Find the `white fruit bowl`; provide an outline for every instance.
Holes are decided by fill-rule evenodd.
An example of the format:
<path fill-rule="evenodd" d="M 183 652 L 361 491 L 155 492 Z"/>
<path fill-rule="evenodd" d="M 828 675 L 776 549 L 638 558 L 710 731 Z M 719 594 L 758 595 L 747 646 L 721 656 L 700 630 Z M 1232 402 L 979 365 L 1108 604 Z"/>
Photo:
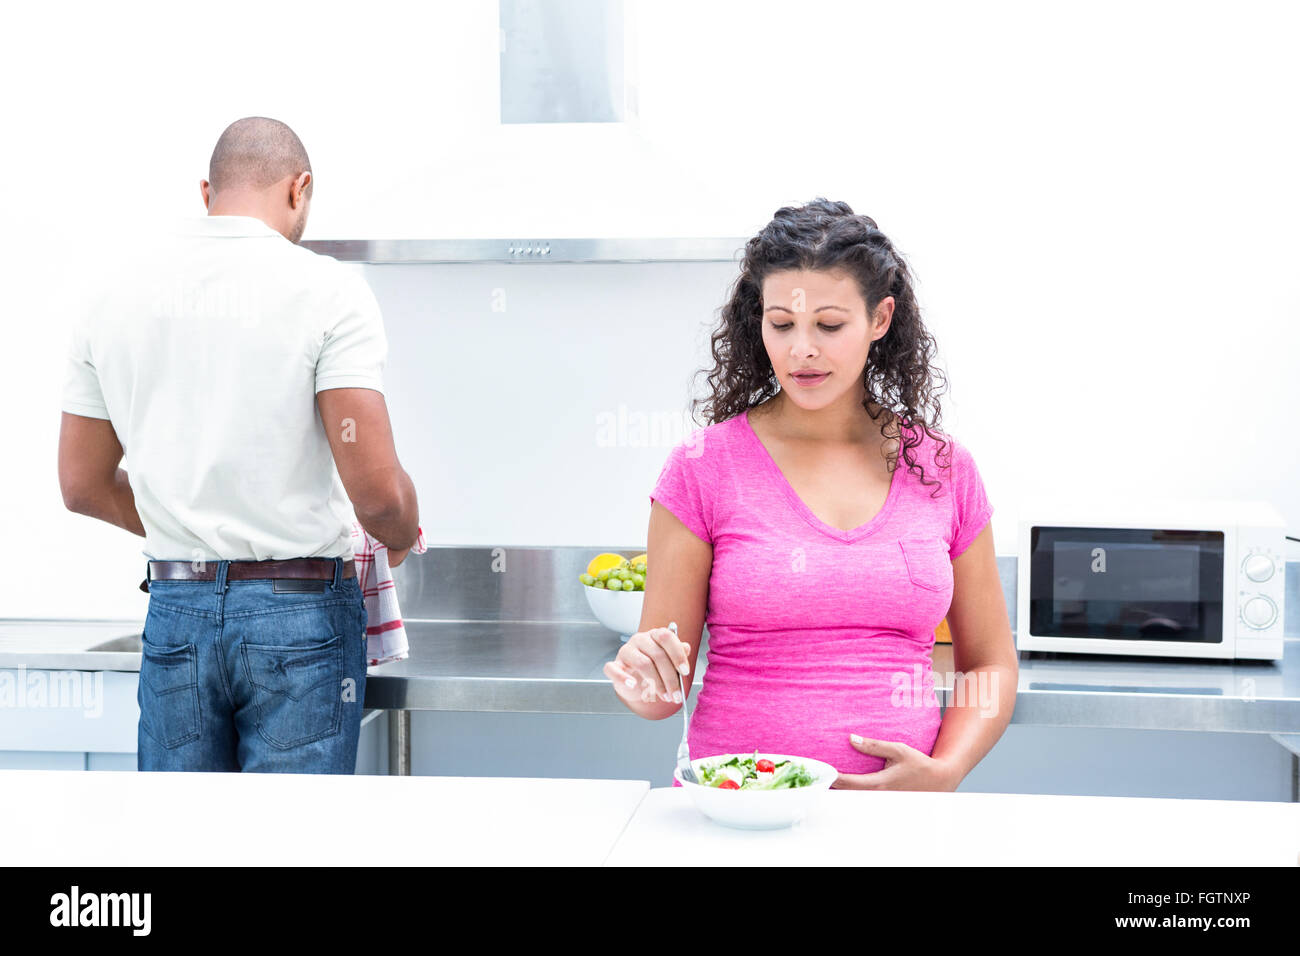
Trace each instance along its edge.
<path fill-rule="evenodd" d="M 803 787 L 767 791 L 733 790 L 716 788 L 682 780 L 679 769 L 674 771 L 674 777 L 700 811 L 715 822 L 729 827 L 752 830 L 785 828 L 800 821 L 837 779 L 838 773 L 834 767 L 821 761 L 796 756 L 760 753 L 757 757 L 779 762 L 787 759 L 803 764 L 814 777 L 813 783 Z M 753 752 L 739 754 L 725 754 L 691 760 L 698 777 L 703 766 L 728 761 L 732 756 L 751 757 Z"/>
<path fill-rule="evenodd" d="M 645 591 L 614 591 L 591 587 L 580 584 L 584 591 L 590 608 L 600 623 L 619 634 L 621 641 L 625 642 L 639 629 Z"/>

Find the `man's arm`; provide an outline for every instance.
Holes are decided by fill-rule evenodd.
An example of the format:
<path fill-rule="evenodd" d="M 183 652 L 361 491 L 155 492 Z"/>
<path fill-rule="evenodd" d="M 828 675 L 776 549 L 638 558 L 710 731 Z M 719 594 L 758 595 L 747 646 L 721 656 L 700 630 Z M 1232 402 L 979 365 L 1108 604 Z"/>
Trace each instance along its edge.
<path fill-rule="evenodd" d="M 126 471 L 117 467 L 123 457 L 123 449 L 109 420 L 76 415 L 64 412 L 62 416 L 58 455 L 59 482 L 65 506 L 71 511 L 105 521 L 143 537 L 146 533 L 135 506 L 133 494 Z"/>
<path fill-rule="evenodd" d="M 418 506 L 414 484 L 397 459 L 391 425 L 383 393 L 369 388 L 333 388 L 317 392 L 318 408 L 340 478 L 363 528 L 390 549 L 390 566 L 395 566 L 416 541 L 419 527 Z"/>

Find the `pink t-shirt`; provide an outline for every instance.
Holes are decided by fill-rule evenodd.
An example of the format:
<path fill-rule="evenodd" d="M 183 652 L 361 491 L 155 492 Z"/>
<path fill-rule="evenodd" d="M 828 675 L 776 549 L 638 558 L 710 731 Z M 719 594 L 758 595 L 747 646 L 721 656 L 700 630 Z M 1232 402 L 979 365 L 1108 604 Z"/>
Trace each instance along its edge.
<path fill-rule="evenodd" d="M 689 730 L 691 758 L 758 750 L 823 760 L 843 773 L 870 773 L 882 768 L 885 760 L 855 751 L 848 734 L 906 743 L 927 755 L 932 752 L 941 719 L 930 666 L 934 632 L 950 607 L 953 591 L 952 559 L 963 552 L 984 527 L 993 512 L 971 454 L 948 434 L 952 469 L 939 472 L 934 458 L 939 444 L 924 434 L 912 454 L 924 467 L 927 485 L 900 460 L 883 509 L 866 524 L 847 532 L 824 523 L 799 499 L 743 414 L 698 430 L 672 450 L 651 495 L 714 549 L 706 617 L 709 636 L 707 666 Z"/>

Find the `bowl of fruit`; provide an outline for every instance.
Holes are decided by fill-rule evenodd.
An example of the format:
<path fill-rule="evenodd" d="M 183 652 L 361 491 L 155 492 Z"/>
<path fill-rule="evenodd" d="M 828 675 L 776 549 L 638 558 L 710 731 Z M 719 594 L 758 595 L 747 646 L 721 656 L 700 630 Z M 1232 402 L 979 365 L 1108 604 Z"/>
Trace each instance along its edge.
<path fill-rule="evenodd" d="M 593 558 L 584 573 L 579 576 L 590 608 L 600 623 L 620 634 L 621 641 L 626 642 L 640 627 L 648 556 L 644 553 L 630 558 L 611 553 L 603 553 Z"/>

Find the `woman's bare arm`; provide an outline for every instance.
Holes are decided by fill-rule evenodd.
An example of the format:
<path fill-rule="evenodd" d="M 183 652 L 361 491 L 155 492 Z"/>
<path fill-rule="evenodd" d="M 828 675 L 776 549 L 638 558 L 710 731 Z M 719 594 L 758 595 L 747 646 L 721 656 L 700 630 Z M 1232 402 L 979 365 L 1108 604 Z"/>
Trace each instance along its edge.
<path fill-rule="evenodd" d="M 948 765 L 951 775 L 950 782 L 954 789 L 998 741 L 1009 724 L 1015 704 L 1018 680 L 1018 659 L 997 567 L 991 523 L 984 528 L 968 548 L 953 561 L 954 595 L 947 617 L 952 637 L 955 674 L 952 703 L 946 709 L 931 757 Z"/>

